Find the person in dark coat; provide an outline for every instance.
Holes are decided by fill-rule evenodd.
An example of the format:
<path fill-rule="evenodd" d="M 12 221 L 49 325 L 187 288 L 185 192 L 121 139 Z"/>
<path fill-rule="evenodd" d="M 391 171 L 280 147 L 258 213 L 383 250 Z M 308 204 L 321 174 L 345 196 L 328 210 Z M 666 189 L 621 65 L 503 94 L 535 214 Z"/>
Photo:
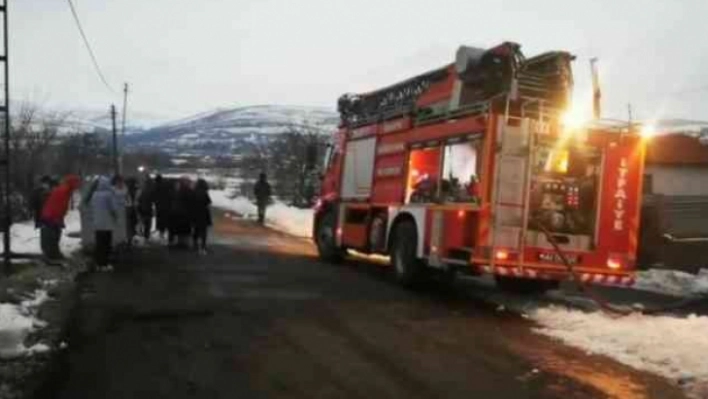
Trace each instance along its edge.
<path fill-rule="evenodd" d="M 187 247 L 188 238 L 191 232 L 191 219 L 189 214 L 192 192 L 190 181 L 184 178 L 174 183 L 175 187 L 172 197 L 171 206 L 169 216 L 169 222 L 168 241 L 171 247 L 176 245 L 179 249 Z"/>
<path fill-rule="evenodd" d="M 267 180 L 266 173 L 260 173 L 258 182 L 254 186 L 254 193 L 258 210 L 258 222 L 264 225 L 266 208 L 270 202 L 271 192 L 271 187 Z"/>
<path fill-rule="evenodd" d="M 43 207 L 50 193 L 53 188 L 53 181 L 47 174 L 41 177 L 39 182 L 39 186 L 33 190 L 31 200 L 31 210 L 32 208 L 35 224 L 35 228 L 41 228 L 41 215 Z"/>
<path fill-rule="evenodd" d="M 194 249 L 203 254 L 206 253 L 207 232 L 208 227 L 212 225 L 212 219 L 210 210 L 211 200 L 208 191 L 209 190 L 207 182 L 203 179 L 198 179 L 195 186 L 192 196 L 190 214 L 192 218 L 192 224 L 193 234 L 192 236 Z"/>
<path fill-rule="evenodd" d="M 156 228 L 159 233 L 161 238 L 164 238 L 165 232 L 168 231 L 171 206 L 172 200 L 171 201 L 172 188 L 169 182 L 164 180 L 162 176 L 158 174 L 155 179 L 154 186 L 155 191 L 154 194 L 154 199 L 156 214 Z"/>
<path fill-rule="evenodd" d="M 148 175 L 142 184 L 137 196 L 137 211 L 142 227 L 142 231 L 143 237 L 146 241 L 149 240 L 152 227 L 152 220 L 154 216 L 155 190 L 155 186 L 153 181 Z"/>
<path fill-rule="evenodd" d="M 137 193 L 138 189 L 137 185 L 137 181 L 134 177 L 130 177 L 125 180 L 125 184 L 127 189 L 126 204 L 127 241 L 130 246 L 137 232 L 138 216 L 137 211 Z"/>

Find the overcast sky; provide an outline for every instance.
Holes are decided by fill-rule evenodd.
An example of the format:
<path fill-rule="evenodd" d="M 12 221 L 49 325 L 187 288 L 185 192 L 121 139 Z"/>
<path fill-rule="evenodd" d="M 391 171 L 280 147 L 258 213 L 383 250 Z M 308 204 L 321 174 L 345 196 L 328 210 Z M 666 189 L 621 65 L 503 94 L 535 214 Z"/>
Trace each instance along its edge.
<path fill-rule="evenodd" d="M 682 117 L 708 120 L 708 54 L 707 33 L 708 0 L 581 0 L 434 0 L 73 0 L 107 80 L 119 92 L 124 81 L 131 82 L 130 109 L 167 117 L 180 117 L 217 107 L 259 104 L 290 104 L 334 107 L 341 93 L 374 89 L 453 61 L 455 50 L 461 44 L 489 47 L 506 40 L 519 42 L 527 56 L 550 50 L 567 50 L 579 56 L 575 62 L 576 98 L 589 101 L 589 57 L 599 56 L 606 116 L 626 117 L 626 104 L 631 101 L 638 118 Z M 108 91 L 98 78 L 76 28 L 66 0 L 10 0 L 11 86 L 15 100 L 28 99 L 56 106 L 78 109 L 104 109 L 111 102 L 121 103 L 121 96 Z"/>

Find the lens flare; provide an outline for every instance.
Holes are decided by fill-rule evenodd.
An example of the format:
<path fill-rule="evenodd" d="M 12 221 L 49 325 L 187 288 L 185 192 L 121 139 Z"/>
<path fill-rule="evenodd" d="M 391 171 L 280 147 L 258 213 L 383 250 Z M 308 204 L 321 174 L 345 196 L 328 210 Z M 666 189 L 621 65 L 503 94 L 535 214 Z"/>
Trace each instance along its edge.
<path fill-rule="evenodd" d="M 640 135 L 643 139 L 648 140 L 652 138 L 657 135 L 656 127 L 652 124 L 646 124 L 641 127 L 640 131 Z"/>

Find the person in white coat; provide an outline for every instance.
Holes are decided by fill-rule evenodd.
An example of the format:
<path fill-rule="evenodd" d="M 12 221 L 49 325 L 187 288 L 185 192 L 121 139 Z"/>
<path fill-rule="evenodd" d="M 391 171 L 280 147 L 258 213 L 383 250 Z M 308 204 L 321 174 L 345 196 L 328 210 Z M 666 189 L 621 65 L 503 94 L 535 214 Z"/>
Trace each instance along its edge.
<path fill-rule="evenodd" d="M 95 238 L 94 258 L 95 266 L 99 269 L 110 269 L 108 262 L 112 249 L 113 235 L 118 219 L 118 212 L 115 193 L 108 178 L 104 177 L 99 177 L 95 191 L 90 200 L 90 204 L 93 216 L 93 223 Z"/>

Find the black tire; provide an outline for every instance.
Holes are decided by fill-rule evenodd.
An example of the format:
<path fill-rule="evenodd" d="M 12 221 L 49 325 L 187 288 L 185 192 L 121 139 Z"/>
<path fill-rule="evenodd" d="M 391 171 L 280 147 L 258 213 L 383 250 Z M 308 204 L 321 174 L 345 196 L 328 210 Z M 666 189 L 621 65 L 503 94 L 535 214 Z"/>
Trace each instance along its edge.
<path fill-rule="evenodd" d="M 391 261 L 396 280 L 402 285 L 408 287 L 413 287 L 418 285 L 424 280 L 426 268 L 423 262 L 417 258 L 417 247 L 418 235 L 415 223 L 409 220 L 405 220 L 395 225 L 393 234 L 391 253 Z"/>
<path fill-rule="evenodd" d="M 559 282 L 552 280 L 537 280 L 495 275 L 495 280 L 498 288 L 503 291 L 523 295 L 540 295 L 550 290 L 557 289 L 559 286 Z"/>
<path fill-rule="evenodd" d="M 323 260 L 332 263 L 340 263 L 344 257 L 345 251 L 341 248 L 337 247 L 336 242 L 336 214 L 332 211 L 327 211 L 321 218 L 318 223 L 314 238 L 317 246 L 319 257 Z"/>

